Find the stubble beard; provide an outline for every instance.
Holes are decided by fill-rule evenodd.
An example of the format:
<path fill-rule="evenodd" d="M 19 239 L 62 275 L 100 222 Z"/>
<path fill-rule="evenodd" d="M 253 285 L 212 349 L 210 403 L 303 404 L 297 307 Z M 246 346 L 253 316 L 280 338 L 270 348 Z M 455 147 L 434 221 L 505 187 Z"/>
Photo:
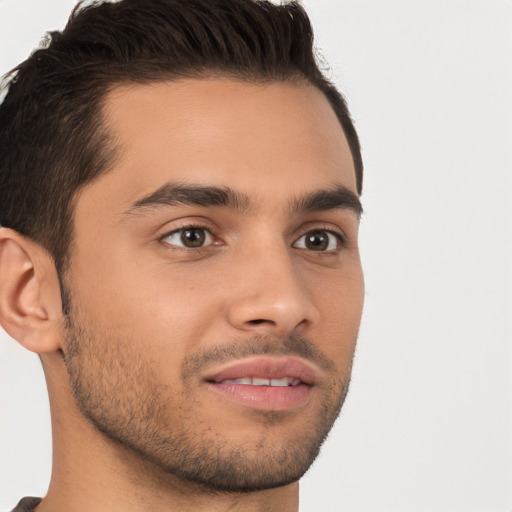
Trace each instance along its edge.
<path fill-rule="evenodd" d="M 181 370 L 182 391 L 178 394 L 167 385 L 155 379 L 151 363 L 140 354 L 133 354 L 134 340 L 95 336 L 91 323 L 82 321 L 77 326 L 69 313 L 67 317 L 65 362 L 77 407 L 95 428 L 116 444 L 136 455 L 141 462 L 153 464 L 162 472 L 211 492 L 251 492 L 283 486 L 299 480 L 312 464 L 340 412 L 349 388 L 351 361 L 347 362 L 347 372 L 342 376 L 334 371 L 335 365 L 318 351 L 304 337 L 292 336 L 277 345 L 275 341 L 260 337 L 233 343 L 195 355 L 183 361 Z M 304 428 L 287 433 L 288 439 L 276 438 L 274 429 L 285 430 L 290 417 L 287 412 L 252 411 L 252 419 L 258 432 L 269 432 L 268 436 L 263 434 L 253 443 L 235 443 L 201 418 L 199 404 L 187 385 L 202 365 L 212 361 L 216 362 L 254 355 L 297 355 L 311 359 L 330 370 L 333 376 L 313 417 L 303 422 Z"/>

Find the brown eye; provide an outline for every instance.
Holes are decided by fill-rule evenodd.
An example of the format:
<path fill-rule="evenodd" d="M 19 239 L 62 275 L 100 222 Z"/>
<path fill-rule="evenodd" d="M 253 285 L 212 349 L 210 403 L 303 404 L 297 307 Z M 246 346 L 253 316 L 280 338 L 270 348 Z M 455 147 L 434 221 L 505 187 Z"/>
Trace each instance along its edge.
<path fill-rule="evenodd" d="M 194 228 L 192 229 L 181 230 L 181 240 L 184 246 L 189 247 L 200 247 L 203 245 L 206 238 L 205 231 L 201 229 Z"/>
<path fill-rule="evenodd" d="M 340 241 L 338 236 L 331 232 L 324 230 L 315 230 L 307 233 L 300 238 L 295 242 L 294 247 L 320 252 L 333 251 L 337 249 Z"/>
<path fill-rule="evenodd" d="M 162 240 L 168 244 L 186 248 L 199 248 L 211 244 L 213 240 L 212 235 L 207 229 L 198 227 L 189 227 L 177 230 L 165 236 Z"/>

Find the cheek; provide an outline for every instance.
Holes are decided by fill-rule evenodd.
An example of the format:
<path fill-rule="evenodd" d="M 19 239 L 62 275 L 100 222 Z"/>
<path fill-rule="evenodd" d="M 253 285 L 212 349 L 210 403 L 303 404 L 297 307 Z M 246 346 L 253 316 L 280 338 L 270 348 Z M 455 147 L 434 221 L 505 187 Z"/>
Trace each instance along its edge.
<path fill-rule="evenodd" d="M 349 273 L 343 273 L 325 280 L 323 287 L 316 287 L 312 293 L 314 302 L 320 313 L 320 319 L 314 335 L 314 340 L 337 361 L 344 362 L 350 362 L 354 353 L 361 320 L 364 300 L 364 280 L 360 266 Z"/>
<path fill-rule="evenodd" d="M 149 354 L 158 353 L 178 359 L 203 338 L 212 321 L 218 317 L 218 305 L 215 301 L 215 294 L 208 293 L 200 283 L 186 272 L 171 272 L 171 267 L 163 265 L 129 268 L 125 265 L 117 265 L 108 272 L 89 272 L 89 275 L 77 271 L 72 282 L 72 303 L 78 304 L 98 331 L 119 339 L 130 339 L 138 350 L 145 350 Z"/>

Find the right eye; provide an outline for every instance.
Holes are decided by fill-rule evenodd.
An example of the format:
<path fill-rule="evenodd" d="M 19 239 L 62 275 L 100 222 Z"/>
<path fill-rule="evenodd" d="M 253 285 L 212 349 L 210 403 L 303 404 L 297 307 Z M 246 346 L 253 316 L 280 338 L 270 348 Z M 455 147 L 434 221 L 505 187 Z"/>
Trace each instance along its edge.
<path fill-rule="evenodd" d="M 310 231 L 301 237 L 295 242 L 294 247 L 302 249 L 306 249 L 317 252 L 335 252 L 339 247 L 341 243 L 341 238 L 339 234 L 323 229 L 318 229 Z"/>
<path fill-rule="evenodd" d="M 199 248 L 213 244 L 213 235 L 208 229 L 195 226 L 189 226 L 174 231 L 162 237 L 162 241 L 171 245 L 184 248 Z"/>

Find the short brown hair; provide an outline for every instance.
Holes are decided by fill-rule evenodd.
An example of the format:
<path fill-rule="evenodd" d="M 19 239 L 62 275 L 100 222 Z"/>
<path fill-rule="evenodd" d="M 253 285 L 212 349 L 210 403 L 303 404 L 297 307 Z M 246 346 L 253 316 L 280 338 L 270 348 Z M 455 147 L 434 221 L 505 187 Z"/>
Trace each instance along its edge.
<path fill-rule="evenodd" d="M 343 97 L 320 70 L 314 53 L 312 28 L 305 10 L 295 2 L 279 5 L 256 0 L 122 0 L 117 2 L 95 2 L 77 5 L 63 31 L 49 33 L 44 45 L 10 73 L 6 82 L 7 93 L 0 107 L 0 225 L 12 228 L 41 244 L 53 256 L 59 273 L 65 268 L 72 238 L 73 199 L 80 188 L 107 170 L 116 155 L 101 118 L 102 101 L 111 87 L 124 82 L 142 83 L 191 77 L 208 77 L 216 74 L 251 81 L 307 80 L 323 92 L 338 117 L 348 141 L 355 166 L 357 189 L 361 194 L 363 168 L 358 137 Z"/>

